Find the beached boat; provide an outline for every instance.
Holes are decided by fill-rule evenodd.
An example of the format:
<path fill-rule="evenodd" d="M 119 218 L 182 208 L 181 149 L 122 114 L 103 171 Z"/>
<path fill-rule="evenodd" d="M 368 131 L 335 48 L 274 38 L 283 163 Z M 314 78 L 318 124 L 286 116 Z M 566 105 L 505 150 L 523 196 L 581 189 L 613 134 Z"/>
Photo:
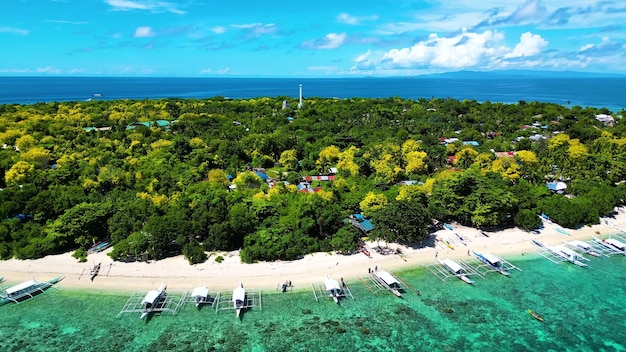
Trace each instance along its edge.
<path fill-rule="evenodd" d="M 338 304 L 339 302 L 339 298 L 342 294 L 342 289 L 338 281 L 331 278 L 327 276 L 324 281 L 324 283 L 325 289 L 328 295 L 333 298 L 334 302 Z"/>
<path fill-rule="evenodd" d="M 464 269 L 456 262 L 450 259 L 440 260 L 438 259 L 439 263 L 443 265 L 445 267 L 458 278 L 464 282 L 470 284 L 474 282 L 470 279 L 468 278 L 464 272 Z"/>
<path fill-rule="evenodd" d="M 204 304 L 210 303 L 209 289 L 206 287 L 198 287 L 194 288 L 190 296 L 194 299 L 196 307 L 200 307 L 203 303 Z"/>
<path fill-rule="evenodd" d="M 531 242 L 539 247 L 544 247 L 544 246 L 541 242 L 537 241 L 538 240 L 531 239 Z"/>
<path fill-rule="evenodd" d="M 90 280 L 93 281 L 94 279 L 99 273 L 101 267 L 101 263 L 97 263 L 99 264 L 93 265 L 95 266 L 91 268 L 90 273 Z"/>
<path fill-rule="evenodd" d="M 4 290 L 4 292 L 0 293 L 0 305 L 2 305 L 11 302 L 18 303 L 23 300 L 31 298 L 40 293 L 42 293 L 47 289 L 51 287 L 63 279 L 63 276 L 60 276 L 48 281 L 42 282 L 34 280 L 29 280 L 25 282 L 15 285 Z"/>
<path fill-rule="evenodd" d="M 244 288 L 242 283 L 240 283 L 238 287 L 236 287 L 233 291 L 232 299 L 234 307 L 236 311 L 236 316 L 239 317 L 242 311 L 242 309 L 244 309 L 246 305 L 246 292 Z"/>
<path fill-rule="evenodd" d="M 626 244 L 625 244 L 618 240 L 612 238 L 604 239 L 600 240 L 594 236 L 593 239 L 598 243 L 602 245 L 607 248 L 611 249 L 614 252 L 626 255 Z"/>
<path fill-rule="evenodd" d="M 400 292 L 401 288 L 400 284 L 396 278 L 387 271 L 375 271 L 374 273 L 381 283 L 383 283 L 392 293 L 398 297 L 402 297 L 402 293 Z"/>
<path fill-rule="evenodd" d="M 4 277 L 0 277 L 0 282 L 1 284 L 4 280 Z"/>
<path fill-rule="evenodd" d="M 595 257 L 599 257 L 600 253 L 595 252 L 589 243 L 583 241 L 577 240 L 576 240 L 565 243 L 569 246 L 584 253 Z"/>
<path fill-rule="evenodd" d="M 580 260 L 590 260 L 581 256 L 576 252 L 562 245 L 556 245 L 558 246 L 546 247 L 546 248 L 567 261 L 581 267 L 587 267 L 587 265 Z"/>
<path fill-rule="evenodd" d="M 166 287 L 163 283 L 158 290 L 151 290 L 147 293 L 142 302 L 144 309 L 140 317 L 140 319 L 146 318 L 150 313 L 154 312 L 158 305 L 161 300 L 165 297 L 166 293 Z"/>
<path fill-rule="evenodd" d="M 537 320 L 543 323 L 544 322 L 544 318 L 538 313 L 531 310 L 531 309 L 527 309 L 528 313 Z"/>
<path fill-rule="evenodd" d="M 502 265 L 501 259 L 491 254 L 487 253 L 482 254 L 477 252 L 473 251 L 473 254 L 480 260 L 484 263 L 488 265 L 494 270 L 502 274 L 503 275 L 508 276 L 509 272 L 505 270 L 503 266 Z"/>

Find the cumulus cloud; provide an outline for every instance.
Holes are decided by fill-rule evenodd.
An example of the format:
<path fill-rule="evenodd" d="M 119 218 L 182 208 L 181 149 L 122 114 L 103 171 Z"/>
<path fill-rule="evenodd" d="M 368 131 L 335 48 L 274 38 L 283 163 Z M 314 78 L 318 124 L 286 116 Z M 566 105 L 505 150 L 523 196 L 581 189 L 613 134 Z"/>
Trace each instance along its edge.
<path fill-rule="evenodd" d="M 141 37 L 151 37 L 155 36 L 155 33 L 153 32 L 151 27 L 147 26 L 140 26 L 142 27 L 137 27 L 133 35 L 133 36 L 138 38 Z"/>
<path fill-rule="evenodd" d="M 341 46 L 344 42 L 346 38 L 346 33 L 344 32 L 342 33 L 330 33 L 323 37 L 319 39 L 306 41 L 301 44 L 301 47 L 308 49 L 335 49 Z"/>
<path fill-rule="evenodd" d="M 521 35 L 519 43 L 515 47 L 512 52 L 504 56 L 504 58 L 509 58 L 524 57 L 533 56 L 541 52 L 549 43 L 539 35 L 530 33 L 531 32 L 526 32 Z"/>
<path fill-rule="evenodd" d="M 528 32 L 521 35 L 520 40 L 513 49 L 502 44 L 505 35 L 499 31 L 469 32 L 465 30 L 456 35 L 447 37 L 441 37 L 436 34 L 432 34 L 425 40 L 419 42 L 410 47 L 389 50 L 381 53 L 376 53 L 368 51 L 355 58 L 355 64 L 352 70 L 372 71 L 389 70 L 404 70 L 408 69 L 419 70 L 455 70 L 471 68 L 479 69 L 507 67 L 510 60 L 535 56 L 548 46 L 548 42 L 539 35 Z"/>
<path fill-rule="evenodd" d="M 378 19 L 378 15 L 364 16 L 353 16 L 349 14 L 345 13 L 342 13 L 337 16 L 337 21 L 343 23 L 353 25 L 357 25 L 365 21 L 373 21 Z"/>
<path fill-rule="evenodd" d="M 29 31 L 27 30 L 11 27 L 0 27 L 0 33 L 8 33 L 12 34 L 25 36 L 29 34 Z"/>

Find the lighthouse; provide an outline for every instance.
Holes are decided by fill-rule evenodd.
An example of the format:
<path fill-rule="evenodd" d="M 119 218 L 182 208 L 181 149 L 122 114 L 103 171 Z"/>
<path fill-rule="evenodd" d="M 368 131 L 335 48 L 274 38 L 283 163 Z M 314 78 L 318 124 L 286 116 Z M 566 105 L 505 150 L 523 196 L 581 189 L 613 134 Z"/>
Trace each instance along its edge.
<path fill-rule="evenodd" d="M 298 109 L 302 108 L 303 104 L 302 91 L 302 84 L 299 84 L 299 98 Z"/>

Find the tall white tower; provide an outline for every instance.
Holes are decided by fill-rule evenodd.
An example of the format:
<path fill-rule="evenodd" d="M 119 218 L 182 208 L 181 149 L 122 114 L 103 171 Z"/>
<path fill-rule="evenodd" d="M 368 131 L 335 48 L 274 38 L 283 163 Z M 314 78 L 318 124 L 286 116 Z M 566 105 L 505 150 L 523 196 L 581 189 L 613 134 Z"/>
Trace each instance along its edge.
<path fill-rule="evenodd" d="M 302 108 L 303 104 L 302 91 L 302 84 L 299 84 L 299 98 L 298 109 Z"/>

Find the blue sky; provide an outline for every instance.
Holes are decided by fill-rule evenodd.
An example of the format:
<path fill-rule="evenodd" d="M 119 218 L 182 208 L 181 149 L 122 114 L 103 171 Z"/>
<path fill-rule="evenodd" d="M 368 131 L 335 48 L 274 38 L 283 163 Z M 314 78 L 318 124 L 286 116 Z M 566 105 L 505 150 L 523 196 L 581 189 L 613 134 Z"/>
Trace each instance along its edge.
<path fill-rule="evenodd" d="M 190 77 L 219 76 L 265 76 L 288 77 L 329 76 L 404 76 L 464 70 L 482 71 L 508 69 L 564 70 L 626 74 L 626 3 L 622 0 L 438 0 L 416 1 L 390 0 L 381 1 L 359 0 L 266 1 L 160 0 L 3 0 L 0 6 L 0 40 L 4 52 L 0 57 L 0 76 L 46 75 L 115 76 L 167 76 Z"/>

